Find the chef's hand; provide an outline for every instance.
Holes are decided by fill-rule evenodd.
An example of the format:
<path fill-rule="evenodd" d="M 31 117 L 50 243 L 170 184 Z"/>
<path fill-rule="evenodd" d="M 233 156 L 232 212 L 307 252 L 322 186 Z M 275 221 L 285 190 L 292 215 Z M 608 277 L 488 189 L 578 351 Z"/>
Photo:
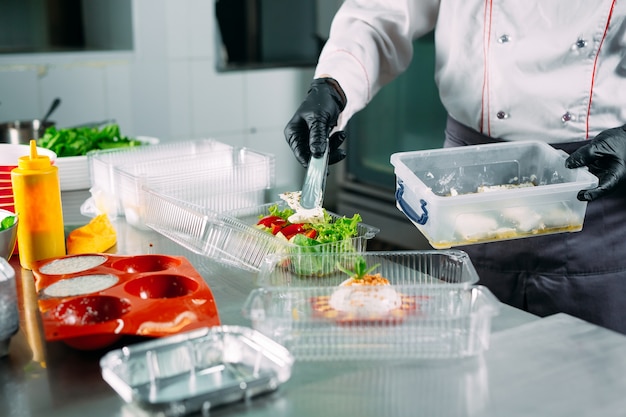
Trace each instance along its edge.
<path fill-rule="evenodd" d="M 333 78 L 317 78 L 312 81 L 308 94 L 284 130 L 285 139 L 291 148 L 296 158 L 306 168 L 312 155 L 317 158 L 322 156 L 326 149 L 326 141 L 331 131 L 337 124 L 339 115 L 346 105 L 346 98 L 338 83 Z M 344 131 L 337 131 L 329 139 L 329 165 L 343 160 L 346 156 L 345 151 L 339 148 L 347 136 Z"/>
<path fill-rule="evenodd" d="M 579 148 L 568 157 L 565 163 L 567 168 L 576 168 L 584 166 L 588 167 L 590 172 L 599 177 L 599 183 L 597 187 L 589 190 L 581 190 L 577 196 L 578 200 L 583 201 L 592 201 L 597 199 L 612 192 L 620 183 L 626 179 L 626 126 L 605 130 L 599 134 L 587 144 Z"/>

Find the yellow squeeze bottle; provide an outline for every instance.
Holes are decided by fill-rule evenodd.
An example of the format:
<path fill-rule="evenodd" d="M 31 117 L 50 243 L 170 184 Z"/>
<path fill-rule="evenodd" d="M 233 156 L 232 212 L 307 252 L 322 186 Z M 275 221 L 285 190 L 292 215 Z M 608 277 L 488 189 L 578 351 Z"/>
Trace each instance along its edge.
<path fill-rule="evenodd" d="M 20 263 L 23 268 L 31 270 L 34 262 L 43 259 L 62 256 L 66 255 L 64 228 L 58 167 L 52 165 L 49 157 L 45 155 L 37 155 L 36 140 L 30 140 L 30 155 L 19 157 L 18 162 L 18 167 L 13 169 L 11 173 L 15 210 L 19 220 L 17 234 Z"/>

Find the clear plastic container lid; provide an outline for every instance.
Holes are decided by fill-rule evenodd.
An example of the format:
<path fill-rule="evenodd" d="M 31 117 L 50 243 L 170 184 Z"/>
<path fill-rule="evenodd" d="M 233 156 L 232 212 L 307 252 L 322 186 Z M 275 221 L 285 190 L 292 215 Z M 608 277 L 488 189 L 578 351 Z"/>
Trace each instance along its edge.
<path fill-rule="evenodd" d="M 346 270 L 353 270 L 356 262 L 362 260 L 367 268 L 374 267 L 372 274 L 378 273 L 389 280 L 391 285 L 418 285 L 422 288 L 442 286 L 448 288 L 455 286 L 467 287 L 477 283 L 479 279 L 478 275 L 468 255 L 460 250 L 416 251 L 387 251 L 312 253 L 293 253 L 268 255 L 261 265 L 257 281 L 259 286 L 292 286 L 296 287 L 319 286 L 337 286 L 350 277 L 340 270 L 339 266 Z"/>
<path fill-rule="evenodd" d="M 320 253 L 345 252 L 357 252 L 364 251 L 368 240 L 374 237 L 380 229 L 361 223 L 357 227 L 357 236 L 336 242 L 322 244 L 312 247 L 301 247 L 254 227 L 260 217 L 269 214 L 269 207 L 276 205 L 282 208 L 286 207 L 286 203 L 279 201 L 220 213 L 201 205 L 192 203 L 151 190 L 146 191 L 146 225 L 165 236 L 194 252 L 208 257 L 225 264 L 252 271 L 258 271 L 266 255 L 278 253 L 297 253 L 314 251 Z M 334 219 L 343 217 L 329 211 L 330 216 Z"/>

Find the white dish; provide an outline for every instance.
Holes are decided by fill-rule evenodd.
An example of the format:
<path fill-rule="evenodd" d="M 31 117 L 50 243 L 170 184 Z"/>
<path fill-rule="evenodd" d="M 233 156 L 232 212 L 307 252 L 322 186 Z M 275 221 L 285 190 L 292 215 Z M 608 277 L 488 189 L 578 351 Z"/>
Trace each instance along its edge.
<path fill-rule="evenodd" d="M 74 156 L 70 157 L 61 157 L 57 158 L 56 164 L 59 168 L 59 172 L 60 186 L 62 191 L 67 191 L 89 189 L 92 184 L 89 165 L 89 161 L 87 156 Z M 159 144 L 159 139 L 153 137 L 139 136 L 136 139 L 150 145 Z"/>

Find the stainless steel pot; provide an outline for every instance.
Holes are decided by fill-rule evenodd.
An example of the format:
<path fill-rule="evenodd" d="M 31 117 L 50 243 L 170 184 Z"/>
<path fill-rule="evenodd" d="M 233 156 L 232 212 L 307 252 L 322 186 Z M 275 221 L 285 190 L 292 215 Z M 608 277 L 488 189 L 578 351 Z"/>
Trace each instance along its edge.
<path fill-rule="evenodd" d="M 21 144 L 28 144 L 31 139 L 38 139 L 43 136 L 47 128 L 55 125 L 55 121 L 47 121 L 42 125 L 41 120 L 35 119 L 33 120 L 17 120 L 0 124 L 0 143 Z"/>

